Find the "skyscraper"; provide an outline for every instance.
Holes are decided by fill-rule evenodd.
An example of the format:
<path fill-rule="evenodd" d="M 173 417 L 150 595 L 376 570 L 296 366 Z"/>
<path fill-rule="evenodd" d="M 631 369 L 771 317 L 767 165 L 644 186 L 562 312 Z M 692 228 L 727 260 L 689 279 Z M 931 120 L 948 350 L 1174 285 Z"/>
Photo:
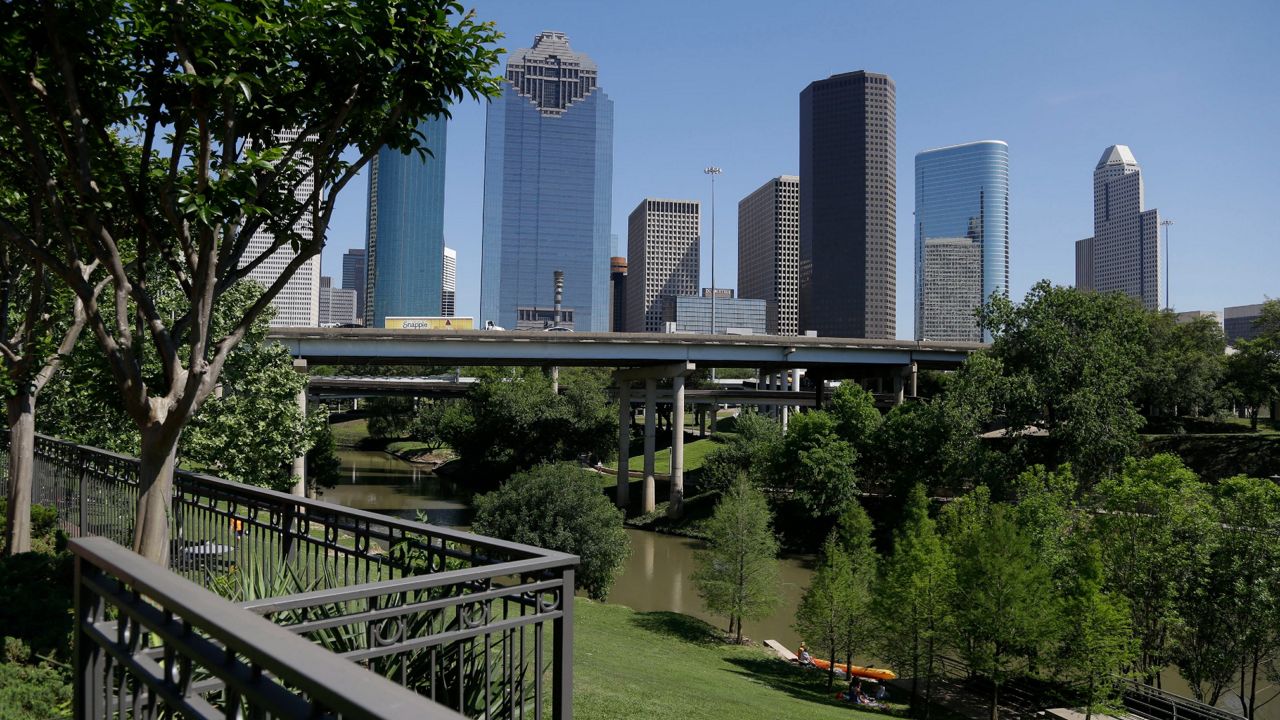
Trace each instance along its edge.
<path fill-rule="evenodd" d="M 367 280 L 366 252 L 364 248 L 349 249 L 343 256 L 342 277 L 342 288 L 356 291 L 356 318 L 362 322 L 364 317 L 365 297 L 365 292 Z"/>
<path fill-rule="evenodd" d="M 613 142 L 613 103 L 599 86 L 596 64 L 586 55 L 573 51 L 564 33 L 545 30 L 534 39 L 532 48 L 518 50 L 509 58 L 500 96 L 489 103 L 487 115 L 481 278 L 481 324 L 491 321 L 502 327 L 516 327 L 517 308 L 551 307 L 553 300 L 553 270 L 564 270 L 564 309 L 574 311 L 578 330 L 605 331 L 609 328 L 608 306 Z"/>
<path fill-rule="evenodd" d="M 388 316 L 436 316 L 441 314 L 445 175 L 447 121 L 444 117 L 427 119 L 418 127 L 430 152 L 425 158 L 416 153 L 404 154 L 390 148 L 383 147 L 370 164 L 367 242 L 367 280 L 364 318 L 366 327 L 382 327 Z"/>
<path fill-rule="evenodd" d="M 331 277 L 321 276 L 319 292 L 319 326 L 350 325 L 357 321 L 356 310 L 357 295 L 355 290 L 351 289 L 333 287 Z"/>
<path fill-rule="evenodd" d="M 916 340 L 982 342 L 983 336 L 972 311 L 982 303 L 982 285 L 983 247 L 979 239 L 967 237 L 930 237 L 924 241 L 918 266 L 922 291 L 918 293 L 918 314 L 916 320 Z"/>
<path fill-rule="evenodd" d="M 610 262 L 610 332 L 627 332 L 626 309 L 626 285 L 628 270 L 627 257 L 613 256 Z M 616 251 L 616 235 L 614 235 L 614 251 Z"/>
<path fill-rule="evenodd" d="M 700 203 L 696 201 L 655 199 L 645 198 L 630 215 L 628 226 L 628 270 L 626 308 L 627 314 L 627 328 L 629 332 L 660 332 L 663 327 L 663 305 L 667 297 L 698 295 L 700 266 L 699 240 Z"/>
<path fill-rule="evenodd" d="M 1160 295 L 1160 250 L 1158 238 L 1159 220 L 1158 210 L 1144 210 L 1144 190 L 1141 170 L 1131 150 L 1126 145 L 1113 145 L 1105 150 L 1094 171 L 1094 236 L 1076 243 L 1076 287 L 1104 292 L 1122 292 L 1141 301 L 1147 309 L 1158 309 Z"/>
<path fill-rule="evenodd" d="M 457 251 L 446 246 L 443 250 L 443 268 L 442 285 L 441 316 L 452 317 L 456 315 L 456 288 L 457 266 Z"/>
<path fill-rule="evenodd" d="M 319 319 L 320 258 L 316 256 L 305 261 L 285 283 L 272 302 L 276 314 L 269 323 L 273 327 L 317 327 Z M 267 288 L 275 283 L 296 254 L 286 242 L 249 273 L 250 278 Z M 265 228 L 260 228 L 251 238 L 242 259 L 246 263 L 266 252 L 274 244 L 275 236 Z M 313 216 L 305 212 L 294 225 L 294 230 L 302 236 L 304 244 L 313 239 Z M 295 198 L 301 201 L 310 196 L 315 187 L 312 175 L 309 171 L 295 191 Z M 295 130 L 280 133 L 279 141 L 283 144 L 295 141 L 300 133 Z"/>
<path fill-rule="evenodd" d="M 924 151 L 915 156 L 915 339 L 970 341 L 982 339 L 973 311 L 995 293 L 1007 296 L 1009 292 L 1009 198 L 1008 145 L 1002 141 L 992 140 L 962 144 Z M 926 272 L 926 247 L 930 239 L 968 239 L 978 249 L 978 263 L 966 262 L 949 266 L 936 264 Z M 942 294 L 956 299 L 944 305 L 955 317 L 940 318 L 931 314 L 931 323 L 925 324 L 925 302 L 930 282 L 941 282 L 948 288 L 966 288 L 965 292 L 955 296 L 950 290 L 932 294 L 935 300 Z M 972 249 L 952 245 L 935 248 L 936 256 L 971 253 Z M 974 277 L 947 277 L 948 273 L 973 273 Z M 977 294 L 973 303 L 959 302 L 960 297 L 972 299 Z M 935 305 L 931 312 L 941 312 L 941 306 Z M 976 293 L 968 292 L 976 285 Z"/>
<path fill-rule="evenodd" d="M 859 71 L 835 75 L 809 84 L 800 95 L 800 174 L 806 186 L 800 196 L 799 261 L 799 330 L 816 332 L 822 336 L 878 338 L 894 338 L 896 321 L 896 163 L 895 85 L 888 75 Z"/>
<path fill-rule="evenodd" d="M 800 178 L 795 176 L 781 176 L 768 181 L 740 201 L 738 207 L 738 297 L 765 299 L 768 310 L 767 333 L 779 335 L 798 335 L 798 291 Z"/>

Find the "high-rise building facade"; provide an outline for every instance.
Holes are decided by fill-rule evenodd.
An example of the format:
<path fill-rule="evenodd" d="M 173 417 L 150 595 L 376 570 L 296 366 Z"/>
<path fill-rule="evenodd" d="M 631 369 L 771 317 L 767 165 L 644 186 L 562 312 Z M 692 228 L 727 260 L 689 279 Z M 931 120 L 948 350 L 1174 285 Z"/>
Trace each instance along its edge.
<path fill-rule="evenodd" d="M 510 56 L 500 95 L 488 105 L 487 119 L 481 275 L 481 324 L 491 321 L 502 327 L 516 327 L 517 308 L 551 307 L 553 298 L 553 270 L 564 271 L 564 308 L 574 310 L 577 330 L 603 332 L 609 328 L 608 306 L 613 147 L 613 103 L 599 86 L 597 66 L 587 55 L 573 51 L 564 33 L 547 31 L 535 37 L 532 48 L 518 50 Z"/>
<path fill-rule="evenodd" d="M 271 303 L 276 314 L 269 323 L 273 327 L 316 327 L 319 323 L 320 258 L 316 256 L 305 261 L 284 284 Z M 297 255 L 289 243 L 284 243 L 251 271 L 248 276 L 265 288 L 271 287 Z M 242 259 L 246 264 L 269 250 L 275 242 L 275 236 L 264 227 L 255 232 L 251 238 Z M 304 213 L 294 225 L 294 231 L 303 237 L 303 243 L 310 243 L 314 236 L 312 213 Z M 295 199 L 302 201 L 309 197 L 315 188 L 313 176 L 309 171 L 295 191 Z M 295 142 L 300 133 L 295 130 L 280 132 L 279 143 L 284 144 Z"/>
<path fill-rule="evenodd" d="M 661 298 L 664 324 L 671 322 L 676 333 L 758 335 L 767 334 L 767 301 L 756 298 L 717 297 L 714 306 L 714 331 L 712 324 L 713 309 L 710 295 L 697 296 L 669 296 Z"/>
<path fill-rule="evenodd" d="M 798 315 L 799 295 L 799 223 L 800 179 L 796 176 L 780 176 L 769 181 L 740 201 L 738 207 L 738 293 L 740 298 L 758 298 L 766 301 L 768 310 L 767 333 L 779 335 L 799 335 Z"/>
<path fill-rule="evenodd" d="M 1113 145 L 1105 150 L 1094 171 L 1094 236 L 1076 243 L 1076 267 L 1077 287 L 1102 292 L 1121 292 L 1137 299 L 1148 309 L 1158 309 L 1161 289 L 1160 275 L 1159 216 L 1156 209 L 1145 210 L 1143 181 L 1140 167 L 1130 149 L 1123 145 Z"/>
<path fill-rule="evenodd" d="M 615 332 L 627 332 L 626 315 L 626 284 L 628 272 L 627 257 L 613 256 L 610 262 L 610 316 L 611 320 L 610 331 Z M 616 250 L 616 234 L 614 246 Z"/>
<path fill-rule="evenodd" d="M 430 153 L 425 158 L 417 153 L 405 154 L 383 147 L 371 162 L 369 176 L 365 326 L 382 328 L 386 317 L 419 316 L 437 316 L 441 314 L 444 203 L 447 119 L 438 117 L 426 120 L 419 127 Z"/>
<path fill-rule="evenodd" d="M 1259 335 L 1259 329 L 1254 325 L 1261 316 L 1263 304 L 1252 304 L 1248 305 L 1225 307 L 1223 314 L 1223 320 L 1224 332 L 1229 344 L 1233 345 L 1240 340 L 1253 340 Z"/>
<path fill-rule="evenodd" d="M 367 280 L 366 252 L 364 248 L 349 249 L 343 256 L 342 273 L 342 288 L 356 291 L 356 316 L 362 323 L 364 318 L 365 296 L 365 291 Z"/>
<path fill-rule="evenodd" d="M 1004 141 L 989 140 L 938 148 L 918 153 L 915 158 L 915 339 L 972 341 L 978 326 L 974 310 L 994 294 L 1009 296 L 1009 177 L 1008 146 Z M 978 247 L 979 261 L 976 267 L 967 263 L 950 268 L 934 265 L 932 278 L 950 288 L 978 286 L 977 299 L 972 305 L 952 305 L 956 317 L 946 319 L 941 326 L 935 322 L 926 327 L 924 303 L 930 277 L 925 268 L 926 243 L 933 238 L 966 238 Z M 971 278 L 946 278 L 938 274 L 947 272 L 976 274 Z"/>
<path fill-rule="evenodd" d="M 319 291 L 319 326 L 342 326 L 351 325 L 357 323 L 356 306 L 356 290 L 333 287 L 331 278 L 322 275 Z"/>
<path fill-rule="evenodd" d="M 982 342 L 983 336 L 973 312 L 982 302 L 983 245 L 978 239 L 967 237 L 930 237 L 923 243 L 919 265 L 922 291 L 919 295 L 916 335 L 917 340 L 940 341 Z"/>
<path fill-rule="evenodd" d="M 446 246 L 443 250 L 443 265 L 441 309 L 441 316 L 452 317 L 456 315 L 456 290 L 457 268 L 457 251 Z"/>
<path fill-rule="evenodd" d="M 663 327 L 663 298 L 698 295 L 700 265 L 699 240 L 700 203 L 696 201 L 655 199 L 645 198 L 628 217 L 628 271 L 626 304 L 628 332 L 660 332 Z"/>
<path fill-rule="evenodd" d="M 833 337 L 894 338 L 896 330 L 896 155 L 895 84 L 889 76 L 857 70 L 810 83 L 800 94 L 800 174 L 806 186 L 800 195 L 799 242 L 799 329 Z"/>

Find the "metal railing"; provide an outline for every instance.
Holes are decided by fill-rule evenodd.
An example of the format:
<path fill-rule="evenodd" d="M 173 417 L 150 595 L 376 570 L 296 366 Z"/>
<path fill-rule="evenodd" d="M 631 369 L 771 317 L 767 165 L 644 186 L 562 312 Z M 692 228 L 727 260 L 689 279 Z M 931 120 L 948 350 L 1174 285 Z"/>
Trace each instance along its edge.
<path fill-rule="evenodd" d="M 1123 701 L 1126 709 L 1133 715 L 1150 720 L 1244 720 L 1244 716 L 1148 685 L 1132 679 L 1119 679 L 1123 690 Z"/>
<path fill-rule="evenodd" d="M 571 718 L 572 620 L 575 556 L 298 497 L 182 470 L 175 474 L 171 519 L 170 570 L 184 578 L 233 599 L 246 609 L 307 640 L 472 718 Z M 138 492 L 137 459 L 38 435 L 33 476 L 33 502 L 56 507 L 61 525 L 72 537 L 101 536 L 130 546 Z"/>
<path fill-rule="evenodd" d="M 317 652 L 311 643 L 146 560 L 104 537 L 72 540 L 76 572 L 76 614 L 75 645 L 76 671 L 75 718 L 227 718 L 240 717 L 384 719 L 407 717 L 462 720 L 462 716 L 329 653 Z"/>

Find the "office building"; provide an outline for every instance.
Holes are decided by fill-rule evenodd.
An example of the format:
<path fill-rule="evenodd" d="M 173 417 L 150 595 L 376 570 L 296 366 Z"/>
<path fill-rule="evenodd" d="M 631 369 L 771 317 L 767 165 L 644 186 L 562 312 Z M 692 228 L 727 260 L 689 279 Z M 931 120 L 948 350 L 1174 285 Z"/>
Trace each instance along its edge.
<path fill-rule="evenodd" d="M 926 239 L 921 250 L 920 271 L 922 292 L 919 301 L 916 331 L 916 340 L 941 341 L 982 342 L 983 336 L 973 312 L 982 304 L 982 283 L 983 245 L 977 238 L 963 237 L 949 238 L 933 237 Z"/>
<path fill-rule="evenodd" d="M 768 310 L 768 333 L 783 335 L 798 335 L 799 204 L 800 184 L 798 176 L 780 176 L 769 181 L 740 201 L 738 207 L 738 292 L 740 298 L 758 298 L 766 301 Z"/>
<path fill-rule="evenodd" d="M 810 84 L 800 95 L 800 174 L 806 186 L 800 195 L 799 240 L 799 329 L 823 336 L 888 339 L 896 336 L 896 166 L 895 85 L 887 75 L 860 71 L 836 75 Z"/>
<path fill-rule="evenodd" d="M 610 263 L 610 316 L 611 320 L 610 331 L 615 332 L 626 332 L 626 285 L 628 270 L 628 263 L 625 257 L 613 256 Z M 614 235 L 614 244 L 616 249 L 616 235 Z"/>
<path fill-rule="evenodd" d="M 320 259 L 318 255 L 303 262 L 287 280 L 272 301 L 275 314 L 269 324 L 273 327 L 316 327 L 319 323 Z M 283 242 L 266 259 L 249 272 L 249 277 L 265 288 L 272 287 L 297 255 L 289 242 Z M 263 226 L 252 235 L 241 261 L 246 264 L 266 253 L 275 245 L 276 237 Z M 305 213 L 294 223 L 294 231 L 300 235 L 305 246 L 314 238 L 312 213 Z M 315 190 L 314 178 L 308 171 L 295 191 L 295 198 L 303 203 Z M 293 143 L 298 137 L 299 131 L 283 131 L 278 138 L 281 144 Z"/>
<path fill-rule="evenodd" d="M 735 291 L 731 288 L 704 288 L 701 289 L 700 296 L 706 298 L 714 297 L 718 299 L 722 298 L 731 299 L 735 297 Z"/>
<path fill-rule="evenodd" d="M 1106 292 L 1121 292 L 1139 300 L 1148 309 L 1158 309 L 1161 290 L 1160 274 L 1159 219 L 1158 210 L 1144 210 L 1144 188 L 1141 170 L 1131 150 L 1125 145 L 1113 145 L 1105 150 L 1094 171 L 1094 235 L 1076 243 L 1076 284 L 1078 288 Z"/>
<path fill-rule="evenodd" d="M 767 300 L 751 298 L 717 297 L 715 303 L 715 325 L 714 334 L 760 335 L 767 334 Z M 669 296 L 661 298 L 662 304 L 664 328 L 679 333 L 713 334 L 712 325 L 712 304 L 710 296 Z"/>
<path fill-rule="evenodd" d="M 1203 311 L 1197 310 L 1195 311 L 1185 311 L 1176 313 L 1175 320 L 1177 324 L 1188 324 L 1203 319 L 1211 320 L 1221 326 L 1222 324 L 1219 313 L 1212 311 Z"/>
<path fill-rule="evenodd" d="M 978 322 L 973 311 L 995 294 L 1009 296 L 1009 179 L 1008 146 L 1004 141 L 991 140 L 956 145 L 924 151 L 915 156 L 915 340 L 973 340 Z M 926 274 L 925 251 L 928 240 L 966 238 L 978 247 L 978 264 L 966 263 L 949 268 L 936 264 Z M 931 294 L 935 304 L 930 312 L 935 313 L 946 307 L 956 316 L 944 319 L 933 315 L 926 329 L 924 304 L 930 278 L 943 283 L 945 288 Z M 935 247 L 937 257 L 958 253 L 967 258 L 971 250 L 959 242 Z M 970 305 L 957 303 L 960 297 L 974 297 L 968 290 L 977 283 L 976 302 Z M 975 277 L 944 277 L 948 273 L 976 273 Z M 956 288 L 966 288 L 961 295 L 954 295 Z M 937 304 L 941 297 L 951 298 L 941 305 Z"/>
<path fill-rule="evenodd" d="M 1224 330 L 1228 343 L 1233 345 L 1240 340 L 1252 340 L 1258 336 L 1259 330 L 1255 325 L 1256 321 L 1260 318 L 1263 306 L 1262 304 L 1252 304 L 1239 306 L 1225 307 L 1223 315 Z"/>
<path fill-rule="evenodd" d="M 441 311 L 441 315 L 445 317 L 452 317 L 456 315 L 456 290 L 457 268 L 457 251 L 446 246 L 443 250 L 443 265 Z"/>
<path fill-rule="evenodd" d="M 333 287 L 331 278 L 323 275 L 320 282 L 318 311 L 319 315 L 319 325 L 323 327 L 340 326 L 349 326 L 357 323 L 356 307 L 357 301 L 357 295 L 356 290 Z"/>
<path fill-rule="evenodd" d="M 415 152 L 406 155 L 390 148 L 383 147 L 370 163 L 368 204 L 367 257 L 365 326 L 384 327 L 386 317 L 441 316 L 444 241 L 443 230 L 447 119 L 438 117 L 425 120 L 418 129 L 425 138 L 430 154 L 424 157 Z"/>
<path fill-rule="evenodd" d="M 364 317 L 365 297 L 365 291 L 367 280 L 366 252 L 364 248 L 349 249 L 343 256 L 342 267 L 342 288 L 356 291 L 356 317 L 362 322 Z"/>
<path fill-rule="evenodd" d="M 613 103 L 598 84 L 597 66 L 587 55 L 573 51 L 564 33 L 547 31 L 535 37 L 532 48 L 517 50 L 509 58 L 500 95 L 488 104 L 487 117 L 481 277 L 481 326 L 491 321 L 502 327 L 516 327 L 517 308 L 551 307 L 554 269 L 564 271 L 564 307 L 573 309 L 579 330 L 603 332 L 609 328 L 608 304 L 612 193 Z"/>
<path fill-rule="evenodd" d="M 663 297 L 694 296 L 698 294 L 700 265 L 699 240 L 700 203 L 696 201 L 645 198 L 629 216 L 628 233 L 627 327 L 629 332 L 660 332 L 663 328 Z"/>

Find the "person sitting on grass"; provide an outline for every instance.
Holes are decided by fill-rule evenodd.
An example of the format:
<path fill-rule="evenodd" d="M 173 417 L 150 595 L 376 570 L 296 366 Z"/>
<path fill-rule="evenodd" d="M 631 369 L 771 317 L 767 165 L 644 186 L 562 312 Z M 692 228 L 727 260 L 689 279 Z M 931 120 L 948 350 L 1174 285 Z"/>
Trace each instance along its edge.
<path fill-rule="evenodd" d="M 812 664 L 812 658 L 808 651 L 804 642 L 801 642 L 799 647 L 798 660 L 799 664 L 807 666 Z"/>

